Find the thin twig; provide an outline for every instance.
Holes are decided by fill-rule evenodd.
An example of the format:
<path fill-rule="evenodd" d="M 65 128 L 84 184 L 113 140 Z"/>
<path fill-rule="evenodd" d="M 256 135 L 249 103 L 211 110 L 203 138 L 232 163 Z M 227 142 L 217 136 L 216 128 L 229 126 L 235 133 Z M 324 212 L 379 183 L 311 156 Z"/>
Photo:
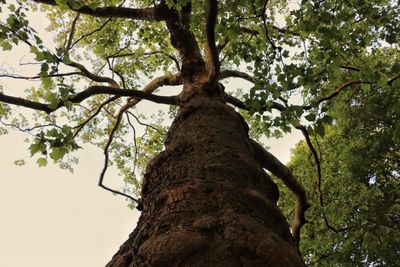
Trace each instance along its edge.
<path fill-rule="evenodd" d="M 317 152 L 311 141 L 309 134 L 306 127 L 301 125 L 296 127 L 296 129 L 300 130 L 305 138 L 307 144 L 314 158 L 315 164 L 316 162 L 317 174 L 317 187 L 316 185 L 318 201 L 319 205 L 322 209 L 322 213 L 325 224 L 327 227 L 329 229 L 336 233 L 347 231 L 353 227 L 338 228 L 335 227 L 330 224 L 324 209 L 324 205 L 322 189 L 321 186 L 322 182 L 322 178 L 321 163 Z"/>
<path fill-rule="evenodd" d="M 150 128 L 158 132 L 159 133 L 163 133 L 160 130 L 153 126 L 149 124 L 144 123 L 141 121 L 140 120 L 136 115 L 129 111 L 126 112 L 135 118 L 135 119 L 138 123 L 139 124 L 146 127 Z"/>
<path fill-rule="evenodd" d="M 73 138 L 75 138 L 87 123 L 91 121 L 92 119 L 98 115 L 104 106 L 120 98 L 120 96 L 113 96 L 111 97 L 99 105 L 94 113 L 90 116 L 84 121 L 78 125 L 72 128 L 76 129 Z"/>
<path fill-rule="evenodd" d="M 135 151 L 133 163 L 133 171 L 131 172 L 135 173 L 137 162 L 138 152 L 138 148 L 136 140 L 136 130 L 129 117 L 130 114 L 132 114 L 131 112 L 127 112 L 126 115 L 129 126 L 130 125 L 133 132 L 134 149 Z"/>
<path fill-rule="evenodd" d="M 124 196 L 129 199 L 136 203 L 138 205 L 140 204 L 139 200 L 133 197 L 126 194 L 110 188 L 104 185 L 103 183 L 105 175 L 106 172 L 108 168 L 109 156 L 109 148 L 113 140 L 115 134 L 121 122 L 123 114 L 124 114 L 125 110 L 121 109 L 120 110 L 119 112 L 118 112 L 116 120 L 114 125 L 109 135 L 109 137 L 105 147 L 104 148 L 103 152 L 105 157 L 104 160 L 104 166 L 100 174 L 100 177 L 97 185 L 104 189 L 113 193 Z"/>
<path fill-rule="evenodd" d="M 35 80 L 40 79 L 44 77 L 63 77 L 75 75 L 81 75 L 81 72 L 70 72 L 66 73 L 50 74 L 49 75 L 43 76 L 35 75 L 37 76 L 23 76 L 15 74 L 0 74 L 0 78 L 9 78 L 16 79 L 31 80 Z"/>

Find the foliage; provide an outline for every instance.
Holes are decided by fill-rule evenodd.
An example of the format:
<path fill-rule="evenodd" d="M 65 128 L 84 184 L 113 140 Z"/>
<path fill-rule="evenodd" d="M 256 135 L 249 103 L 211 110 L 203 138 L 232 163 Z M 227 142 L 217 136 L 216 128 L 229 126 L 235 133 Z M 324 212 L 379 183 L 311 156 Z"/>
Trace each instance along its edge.
<path fill-rule="evenodd" d="M 400 167 L 400 135 L 398 122 L 400 118 L 399 100 L 400 96 L 398 88 L 389 87 L 384 90 L 380 88 L 368 90 L 359 89 L 336 100 L 331 102 L 330 114 L 335 118 L 334 125 L 327 128 L 325 138 L 316 138 L 314 143 L 320 150 L 322 173 L 324 208 L 318 204 L 318 193 L 314 190 L 310 191 L 310 198 L 313 204 L 307 214 L 309 222 L 303 229 L 302 250 L 306 260 L 314 266 L 397 266 L 400 253 L 399 247 L 400 241 L 398 234 L 400 227 L 400 176 L 398 171 Z M 296 175 L 307 188 L 314 188 L 316 173 L 315 163 L 308 155 L 306 143 L 302 142 L 296 146 L 290 165 Z M 329 229 L 321 213 L 326 213 L 329 225 L 335 229 Z M 291 200 L 286 193 L 283 202 Z"/>

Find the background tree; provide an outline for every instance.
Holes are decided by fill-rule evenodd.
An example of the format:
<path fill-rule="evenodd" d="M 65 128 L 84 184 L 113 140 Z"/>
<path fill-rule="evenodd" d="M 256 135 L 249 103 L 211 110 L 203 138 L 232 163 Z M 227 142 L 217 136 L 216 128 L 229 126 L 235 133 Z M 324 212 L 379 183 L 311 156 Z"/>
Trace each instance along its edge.
<path fill-rule="evenodd" d="M 395 1 L 364 1 L 356 4 L 343 1 L 305 1 L 290 4 L 285 1 L 210 1 L 192 3 L 188 1 L 21 1 L 1 6 L 6 19 L 1 25 L 0 44 L 5 51 L 21 43 L 28 46 L 40 69 L 36 77 L 23 77 L 11 72 L 2 75 L 18 79 L 41 79 L 41 86 L 27 90 L 25 97 L 15 97 L 12 92 L 0 93 L 0 116 L 4 123 L 32 133 L 30 151 L 41 167 L 50 159 L 69 169 L 74 161 L 68 154 L 81 147 L 78 142 L 89 142 L 104 148 L 105 160 L 99 183 L 101 187 L 128 198 L 143 211 L 138 227 L 111 262 L 109 266 L 185 264 L 216 264 L 241 265 L 302 266 L 301 260 L 296 250 L 307 204 L 305 190 L 293 177 L 290 170 L 248 136 L 246 123 L 225 102 L 241 110 L 251 124 L 251 136 L 258 137 L 280 136 L 294 128 L 301 130 L 317 165 L 317 198 L 321 210 L 325 210 L 321 186 L 323 177 L 318 154 L 310 138 L 313 134 L 324 135 L 326 128 L 343 108 L 337 103 L 330 112 L 331 101 L 350 89 L 381 93 L 399 89 L 399 3 Z M 126 134 L 137 134 L 132 120 L 141 125 L 141 118 L 131 110 L 141 99 L 180 107 L 173 123 L 165 142 L 165 150 L 154 159 L 144 172 L 145 157 L 164 149 L 162 143 L 163 129 L 158 125 L 147 125 L 146 137 L 128 144 Z M 261 166 L 279 177 L 296 196 L 294 216 L 290 234 L 284 219 L 275 205 L 278 193 L 274 183 L 261 170 Z M 57 47 L 49 49 L 30 26 L 26 14 L 39 6 L 48 14 Z M 103 181 L 110 159 L 114 161 L 130 186 L 123 193 L 107 187 Z M 243 78 L 254 85 L 247 91 L 231 91 L 218 82 L 231 77 Z M 181 86 L 181 92 L 175 96 L 161 96 L 153 94 L 160 86 Z M 30 120 L 15 117 L 14 105 L 37 111 Z M 350 107 L 370 102 L 349 96 Z M 310 259 L 317 253 L 306 249 L 305 258 Z M 325 225 L 329 228 L 327 212 L 322 212 Z M 375 128 L 360 128 L 366 136 Z M 140 188 L 142 200 L 137 197 Z M 209 253 L 209 259 L 201 255 Z"/>
<path fill-rule="evenodd" d="M 319 189 L 309 196 L 314 204 L 307 214 L 311 222 L 305 226 L 303 234 L 302 251 L 311 265 L 320 266 L 397 266 L 400 241 L 397 234 L 399 230 L 399 195 L 400 191 L 399 174 L 399 139 L 400 135 L 398 122 L 400 114 L 399 105 L 399 88 L 385 86 L 385 90 L 377 87 L 357 88 L 353 91 L 344 93 L 338 98 L 331 101 L 328 114 L 335 118 L 332 126 L 328 127 L 323 137 L 317 136 L 312 142 L 318 150 L 323 182 Z M 309 189 L 315 185 L 314 178 L 317 174 L 313 158 L 309 156 L 307 145 L 302 141 L 296 147 L 290 164 L 296 175 Z M 379 61 L 389 65 L 394 63 L 392 55 L 385 49 L 365 58 L 366 64 L 373 64 L 379 57 Z M 290 198 L 282 197 L 282 202 L 290 201 Z"/>

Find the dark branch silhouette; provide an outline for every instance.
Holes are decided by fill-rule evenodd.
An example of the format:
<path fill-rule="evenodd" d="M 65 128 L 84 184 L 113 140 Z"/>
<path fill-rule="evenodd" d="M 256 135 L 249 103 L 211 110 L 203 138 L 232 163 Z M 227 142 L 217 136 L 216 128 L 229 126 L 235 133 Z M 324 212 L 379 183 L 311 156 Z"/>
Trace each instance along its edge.
<path fill-rule="evenodd" d="M 88 15 L 98 17 L 107 18 L 111 17 L 132 19 L 136 20 L 153 21 L 160 21 L 164 20 L 167 14 L 167 10 L 165 6 L 161 5 L 156 7 L 150 8 L 143 8 L 137 9 L 133 8 L 121 7 L 110 6 L 93 8 L 89 6 L 82 6 L 76 9 L 74 9 L 70 6 L 71 9 L 77 12 Z M 33 0 L 34 2 L 39 3 L 50 5 L 57 6 L 57 2 L 54 0 Z"/>
<path fill-rule="evenodd" d="M 67 101 L 74 103 L 79 103 L 92 96 L 100 94 L 105 94 L 118 96 L 131 97 L 148 100 L 156 103 L 172 105 L 177 105 L 177 96 L 160 96 L 149 93 L 142 91 L 137 90 L 121 89 L 105 86 L 92 86 L 81 92 L 70 97 Z M 18 97 L 9 96 L 2 93 L 0 93 L 0 101 L 6 103 L 21 106 L 32 109 L 36 110 L 43 111 L 49 114 L 55 111 L 64 106 L 66 101 L 60 101 L 56 107 L 52 109 L 51 105 L 33 101 Z"/>

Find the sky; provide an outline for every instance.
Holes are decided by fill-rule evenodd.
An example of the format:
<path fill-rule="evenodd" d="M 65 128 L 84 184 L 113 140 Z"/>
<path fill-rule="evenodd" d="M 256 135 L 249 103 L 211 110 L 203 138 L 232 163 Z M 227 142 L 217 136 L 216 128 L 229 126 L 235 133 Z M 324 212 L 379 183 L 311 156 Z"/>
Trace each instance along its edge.
<path fill-rule="evenodd" d="M 28 148 L 29 144 L 25 143 L 26 134 L 11 130 L 8 135 L 0 135 L 0 267 L 20 267 L 24 266 L 41 267 L 62 267 L 79 266 L 92 267 L 103 266 L 107 263 L 133 230 L 135 226 L 139 215 L 139 211 L 128 209 L 127 203 L 123 197 L 113 195 L 97 186 L 99 174 L 103 164 L 103 155 L 100 149 L 90 146 L 86 146 L 77 153 L 80 161 L 72 173 L 51 164 L 45 167 L 39 168 L 34 159 L 29 156 Z M 266 143 L 270 148 L 270 152 L 283 162 L 287 162 L 290 155 L 290 150 L 301 137 L 300 133 L 296 133 L 277 140 L 270 140 Z M 8 67 L 17 68 L 21 59 L 27 53 L 26 49 L 20 48 L 10 53 L 0 52 L 0 67 Z M 22 94 L 30 85 L 24 82 L 0 78 L 0 83 L 4 88 L 6 92 L 15 95 Z M 33 17 L 34 25 L 46 43 L 52 43 L 51 36 L 43 30 L 40 14 Z M 117 175 L 116 171 L 110 170 L 106 177 L 106 184 L 119 188 L 122 178 Z M 25 166 L 19 167 L 12 163 L 17 159 L 23 159 L 27 162 Z M 154 108 L 143 104 L 143 110 Z M 241 82 L 235 79 L 231 84 L 236 85 Z"/>

